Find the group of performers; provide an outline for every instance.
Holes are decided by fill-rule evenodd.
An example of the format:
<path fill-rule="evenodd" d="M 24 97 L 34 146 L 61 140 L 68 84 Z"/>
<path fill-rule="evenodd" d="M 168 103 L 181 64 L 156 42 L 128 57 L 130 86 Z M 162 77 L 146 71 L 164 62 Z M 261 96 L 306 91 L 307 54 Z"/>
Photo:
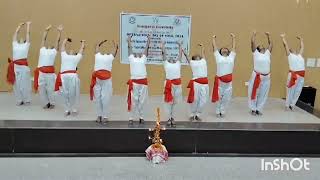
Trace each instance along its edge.
<path fill-rule="evenodd" d="M 61 33 L 64 29 L 61 25 L 57 27 L 58 34 L 54 46 L 46 44 L 47 34 L 52 28 L 51 24 L 45 30 L 42 39 L 38 65 L 34 73 L 34 89 L 38 91 L 45 109 L 53 109 L 55 105 L 55 91 L 61 91 L 64 101 L 65 115 L 77 114 L 77 107 L 79 103 L 80 89 L 80 80 L 77 74 L 77 67 L 82 58 L 85 47 L 85 41 L 81 40 L 81 46 L 78 52 L 72 50 L 66 51 L 66 44 L 72 42 L 70 38 L 64 39 L 60 48 Z M 177 58 L 167 57 L 165 43 L 161 43 L 163 62 L 166 78 L 164 85 L 164 99 L 168 120 L 167 125 L 175 126 L 175 113 L 176 105 L 182 100 L 181 73 L 181 60 L 184 56 L 192 69 L 192 78 L 188 83 L 189 93 L 187 100 L 191 107 L 190 121 L 201 121 L 200 116 L 206 103 L 209 99 L 209 90 L 207 68 L 204 45 L 198 44 L 201 50 L 199 54 L 188 57 L 182 46 L 182 42 L 178 42 L 179 54 Z M 13 85 L 14 94 L 18 105 L 30 104 L 32 91 L 30 70 L 27 59 L 30 45 L 30 22 L 19 24 L 13 37 L 13 57 L 9 61 L 7 77 L 7 81 Z M 131 41 L 133 35 L 129 35 L 127 41 L 131 76 L 127 83 L 128 87 L 128 93 L 127 100 L 129 116 L 129 124 L 132 125 L 135 118 L 139 118 L 139 123 L 144 124 L 144 104 L 148 96 L 148 85 L 146 65 L 151 39 L 148 34 L 144 52 L 133 52 Z M 253 32 L 251 43 L 254 65 L 248 88 L 248 104 L 252 115 L 261 115 L 268 96 L 270 85 L 270 71 L 272 44 L 270 33 L 265 33 L 268 40 L 268 48 L 256 43 L 256 32 Z M 90 98 L 96 103 L 97 119 L 98 124 L 108 122 L 110 102 L 112 94 L 112 81 L 111 74 L 113 61 L 118 51 L 118 45 L 113 41 L 113 49 L 111 54 L 100 53 L 100 47 L 108 40 L 104 40 L 96 45 L 95 63 L 90 86 Z M 212 45 L 217 67 L 211 101 L 216 104 L 216 117 L 224 117 L 229 103 L 232 97 L 232 86 L 234 63 L 236 56 L 236 46 L 235 35 L 231 32 L 232 42 L 232 47 L 217 47 L 215 34 L 212 38 Z M 288 75 L 287 88 L 286 109 L 293 110 L 301 92 L 304 83 L 305 65 L 303 55 L 304 46 L 302 37 L 297 37 L 300 41 L 300 50 L 294 50 L 289 47 L 285 38 L 285 33 L 281 35 L 288 59 L 290 71 Z M 56 55 L 61 50 L 61 66 L 60 71 L 56 77 L 54 66 Z M 24 24 L 27 28 L 26 38 L 18 40 L 17 37 Z"/>

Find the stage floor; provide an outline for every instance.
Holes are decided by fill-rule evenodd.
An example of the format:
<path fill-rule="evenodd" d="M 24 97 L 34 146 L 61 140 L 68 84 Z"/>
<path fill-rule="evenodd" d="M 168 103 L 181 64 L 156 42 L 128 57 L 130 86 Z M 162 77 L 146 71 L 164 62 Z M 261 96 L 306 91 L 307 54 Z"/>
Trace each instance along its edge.
<path fill-rule="evenodd" d="M 225 118 L 217 118 L 215 115 L 215 105 L 211 103 L 208 103 L 202 115 L 203 122 L 227 122 L 262 123 L 296 123 L 311 124 L 320 123 L 320 119 L 313 115 L 306 112 L 298 107 L 293 111 L 285 111 L 284 104 L 284 100 L 275 98 L 269 98 L 267 102 L 262 116 L 254 116 L 250 115 L 247 105 L 247 98 L 243 97 L 235 97 L 230 104 L 229 110 Z M 89 101 L 89 97 L 86 93 L 81 95 L 79 113 L 77 116 L 65 117 L 61 97 L 57 95 L 57 104 L 55 109 L 51 110 L 43 110 L 38 95 L 33 95 L 33 100 L 30 106 L 16 106 L 13 94 L 9 93 L 0 93 L 0 120 L 30 120 L 63 121 L 93 121 L 96 117 L 93 102 Z M 113 121 L 128 121 L 128 114 L 126 110 L 126 96 L 112 96 L 112 102 L 110 120 Z M 145 121 L 153 121 L 155 118 L 156 108 L 160 106 L 161 112 L 161 120 L 165 122 L 166 118 L 162 102 L 162 96 L 151 96 L 148 100 L 145 106 Z M 182 102 L 177 107 L 177 114 L 176 121 L 188 121 L 189 113 L 189 106 L 186 102 Z"/>

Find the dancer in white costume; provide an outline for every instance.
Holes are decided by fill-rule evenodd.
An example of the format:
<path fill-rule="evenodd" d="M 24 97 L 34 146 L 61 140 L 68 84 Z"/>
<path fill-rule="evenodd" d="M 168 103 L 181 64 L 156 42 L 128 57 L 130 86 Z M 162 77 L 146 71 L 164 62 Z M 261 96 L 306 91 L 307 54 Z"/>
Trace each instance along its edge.
<path fill-rule="evenodd" d="M 270 87 L 270 75 L 271 55 L 272 47 L 273 47 L 270 34 L 271 33 L 267 32 L 265 33 L 267 37 L 268 41 L 268 47 L 267 49 L 265 48 L 261 45 L 256 46 L 256 31 L 254 31 L 251 40 L 251 46 L 253 54 L 254 68 L 251 77 L 249 81 L 248 92 L 248 102 L 250 110 L 252 115 L 262 115 L 262 111 L 266 101 L 267 100 Z"/>
<path fill-rule="evenodd" d="M 96 106 L 97 116 L 98 116 L 96 122 L 100 123 L 104 122 L 105 123 L 108 121 L 110 104 L 109 103 L 112 96 L 113 89 L 112 86 L 112 74 L 111 76 L 112 65 L 113 61 L 117 54 L 118 48 L 118 44 L 117 44 L 113 41 L 112 40 L 113 46 L 113 53 L 108 54 L 104 54 L 100 51 L 100 47 L 108 40 L 103 40 L 105 41 L 102 41 L 96 45 L 95 56 L 95 60 L 94 71 L 92 74 L 90 89 L 90 99 L 95 101 Z"/>
<path fill-rule="evenodd" d="M 225 113 L 226 113 L 226 109 L 232 97 L 232 76 L 236 54 L 235 51 L 235 36 L 232 32 L 231 34 L 232 40 L 232 47 L 231 52 L 228 48 L 224 47 L 220 49 L 218 47 L 216 43 L 216 37 L 214 34 L 212 43 L 215 59 L 216 59 L 217 69 L 212 96 L 212 102 L 217 104 L 216 105 L 216 116 L 219 117 L 224 117 Z"/>
<path fill-rule="evenodd" d="M 27 23 L 21 23 L 17 28 L 14 34 L 13 39 L 12 46 L 13 50 L 12 61 L 9 57 L 8 62 L 7 80 L 9 84 L 13 85 L 14 97 L 15 95 L 17 105 L 30 104 L 31 100 L 32 89 L 31 82 L 30 68 L 28 66 L 28 59 L 27 61 L 30 44 L 30 28 L 31 22 L 25 22 Z M 17 38 L 22 26 L 24 25 L 26 24 L 27 28 L 26 35 L 26 40 L 22 39 L 22 37 L 18 42 Z"/>
<path fill-rule="evenodd" d="M 147 59 L 149 47 L 150 45 L 150 35 L 148 35 L 147 40 L 146 46 L 143 53 L 139 53 L 133 52 L 132 47 L 131 40 L 132 42 L 132 35 L 128 35 L 128 49 L 130 68 L 130 72 L 131 76 L 127 83 L 128 87 L 128 93 L 127 100 L 129 116 L 129 125 L 133 125 L 133 120 L 136 115 L 139 116 L 139 123 L 142 124 L 144 123 L 143 112 L 144 104 L 148 95 L 148 86 L 146 66 Z"/>
<path fill-rule="evenodd" d="M 182 97 L 181 76 L 181 67 L 182 51 L 182 47 L 181 43 L 177 42 L 179 49 L 178 57 L 176 59 L 171 56 L 167 56 L 165 48 L 165 44 L 163 41 L 161 44 L 164 68 L 166 76 L 166 79 L 164 83 L 164 96 L 165 108 L 167 112 L 168 120 L 167 125 L 170 126 L 175 126 L 175 122 L 174 118 L 176 105 L 181 101 Z"/>
<path fill-rule="evenodd" d="M 192 121 L 197 120 L 195 121 L 199 121 L 203 120 L 200 117 L 205 105 L 207 102 L 209 98 L 209 88 L 207 74 L 207 63 L 205 57 L 205 52 L 204 48 L 202 44 L 198 44 L 198 45 L 201 49 L 201 55 L 193 55 L 190 61 L 186 54 L 184 50 L 183 52 L 184 54 L 191 67 L 192 71 L 192 80 L 189 81 L 188 88 L 190 89 L 187 101 L 190 105 L 191 108 L 191 112 L 189 120 Z"/>
<path fill-rule="evenodd" d="M 303 57 L 304 47 L 303 37 L 297 36 L 297 39 L 300 40 L 300 47 L 298 50 L 294 50 L 290 48 L 286 40 L 285 35 L 286 34 L 281 34 L 281 36 L 285 49 L 287 57 L 288 55 L 289 70 L 287 84 L 286 108 L 287 109 L 293 110 L 298 100 L 304 85 L 305 67 L 305 61 Z"/>
<path fill-rule="evenodd" d="M 60 72 L 57 77 L 55 87 L 55 91 L 58 91 L 61 86 L 62 91 L 62 95 L 64 99 L 65 113 L 66 117 L 67 116 L 71 115 L 71 113 L 75 115 L 77 114 L 77 107 L 79 102 L 80 94 L 80 80 L 78 77 L 77 70 L 77 66 L 81 59 L 82 59 L 83 53 L 85 46 L 85 41 L 81 39 L 81 45 L 80 49 L 78 53 L 76 53 L 72 50 L 70 50 L 68 54 L 66 51 L 66 46 L 67 42 L 72 42 L 70 38 L 66 38 L 63 42 L 62 44 L 61 51 L 61 65 Z"/>
<path fill-rule="evenodd" d="M 43 34 L 39 56 L 39 60 L 38 65 L 35 71 L 34 72 L 34 87 L 35 91 L 39 90 L 39 94 L 43 104 L 44 104 L 43 108 L 46 109 L 53 109 L 55 105 L 55 92 L 54 92 L 56 77 L 54 64 L 57 53 L 59 50 L 61 34 L 63 27 L 61 24 L 58 28 L 57 27 L 58 33 L 56 40 L 55 46 L 48 46 L 46 45 L 46 41 L 48 33 L 52 27 L 53 26 L 49 25 Z"/>

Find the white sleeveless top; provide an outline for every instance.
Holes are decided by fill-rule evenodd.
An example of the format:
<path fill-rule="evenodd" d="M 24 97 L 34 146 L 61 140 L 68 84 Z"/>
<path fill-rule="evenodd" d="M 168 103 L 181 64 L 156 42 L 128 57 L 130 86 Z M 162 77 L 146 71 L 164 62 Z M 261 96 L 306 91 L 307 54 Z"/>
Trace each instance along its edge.
<path fill-rule="evenodd" d="M 271 54 L 269 50 L 268 49 L 264 52 L 266 53 L 261 53 L 257 50 L 253 53 L 254 65 L 254 70 L 259 73 L 265 74 L 269 74 L 270 72 L 271 58 Z"/>
<path fill-rule="evenodd" d="M 206 77 L 207 77 L 207 63 L 205 59 L 200 59 L 202 60 L 190 60 L 190 64 L 192 71 L 193 79 L 201 78 Z"/>
<path fill-rule="evenodd" d="M 13 51 L 13 61 L 21 59 L 24 59 L 28 57 L 28 53 L 30 45 L 30 43 L 29 42 L 21 43 L 16 42 L 18 41 L 13 41 L 12 45 Z"/>
<path fill-rule="evenodd" d="M 95 55 L 95 62 L 94 71 L 101 70 L 107 70 L 111 72 L 112 68 L 112 65 L 114 58 L 113 54 L 101 54 L 100 52 Z"/>
<path fill-rule="evenodd" d="M 217 49 L 214 53 L 216 61 L 217 67 L 217 76 L 221 77 L 222 76 L 229 74 L 231 74 L 233 72 L 235 57 L 236 57 L 236 53 L 233 51 L 231 51 L 229 55 L 225 57 L 224 55 L 223 57 Z"/>
<path fill-rule="evenodd" d="M 164 67 L 166 75 L 166 79 L 170 79 L 169 80 L 181 78 L 181 65 L 180 61 L 174 62 L 176 63 L 171 63 L 167 61 L 164 62 Z"/>
<path fill-rule="evenodd" d="M 305 70 L 305 61 L 301 54 L 295 55 L 297 54 L 290 53 L 288 57 L 289 67 L 290 70 L 293 71 L 300 71 Z"/>
<path fill-rule="evenodd" d="M 78 64 L 82 58 L 82 54 L 72 55 L 67 54 L 64 50 L 62 53 L 61 51 L 61 68 L 60 72 L 62 72 L 70 70 L 76 70 Z"/>
<path fill-rule="evenodd" d="M 38 67 L 49 66 L 54 66 L 55 60 L 57 54 L 57 50 L 55 48 L 51 49 L 47 49 L 46 47 L 42 47 L 40 50 L 39 58 Z"/>
<path fill-rule="evenodd" d="M 145 55 L 144 54 L 141 58 L 137 58 L 133 56 L 135 55 L 130 55 L 129 57 L 130 69 L 131 79 L 143 79 L 147 77 L 146 65 L 147 59 Z"/>

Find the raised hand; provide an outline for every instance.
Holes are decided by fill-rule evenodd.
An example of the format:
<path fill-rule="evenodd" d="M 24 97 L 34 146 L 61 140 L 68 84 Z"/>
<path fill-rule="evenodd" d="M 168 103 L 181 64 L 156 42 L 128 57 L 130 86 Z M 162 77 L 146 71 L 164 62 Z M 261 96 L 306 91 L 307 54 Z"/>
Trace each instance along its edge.
<path fill-rule="evenodd" d="M 128 35 L 127 41 L 130 42 L 132 41 L 132 36 L 134 35 L 130 34 L 132 35 Z"/>
<path fill-rule="evenodd" d="M 265 32 L 266 35 L 269 36 L 270 36 L 270 33 L 269 32 Z"/>
<path fill-rule="evenodd" d="M 215 39 L 216 37 L 216 35 L 214 35 L 211 37 Z"/>
<path fill-rule="evenodd" d="M 235 38 L 235 34 L 234 33 L 230 33 L 231 37 L 234 38 Z"/>
<path fill-rule="evenodd" d="M 50 25 L 44 30 L 49 31 L 52 27 L 52 25 Z"/>
<path fill-rule="evenodd" d="M 286 34 L 284 33 L 282 34 L 280 34 L 281 39 L 282 38 L 285 38 Z"/>
<path fill-rule="evenodd" d="M 304 39 L 300 36 L 295 37 L 300 40 L 302 40 Z"/>
<path fill-rule="evenodd" d="M 63 32 L 63 27 L 64 29 L 63 25 L 59 25 L 57 28 L 57 30 L 61 32 L 62 30 Z"/>

